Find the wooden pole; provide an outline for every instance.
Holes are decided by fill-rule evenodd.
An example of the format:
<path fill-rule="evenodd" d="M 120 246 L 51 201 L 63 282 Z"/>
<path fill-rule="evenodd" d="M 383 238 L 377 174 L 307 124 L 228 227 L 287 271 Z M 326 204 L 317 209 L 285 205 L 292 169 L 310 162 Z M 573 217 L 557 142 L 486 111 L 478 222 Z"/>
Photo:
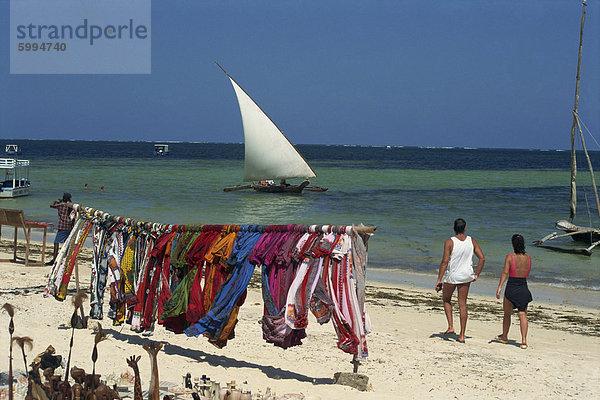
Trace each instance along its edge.
<path fill-rule="evenodd" d="M 80 289 L 79 280 L 79 278 L 78 261 L 76 258 L 75 263 L 75 271 L 76 289 L 76 293 L 79 293 Z M 84 312 L 83 305 L 81 305 L 80 308 L 82 323 L 84 325 L 83 328 L 85 328 L 85 316 Z"/>
<path fill-rule="evenodd" d="M 580 72 L 582 53 L 583 30 L 585 21 L 585 14 L 586 0 L 583 0 L 582 4 L 583 8 L 581 21 L 579 47 L 577 68 L 576 83 L 575 98 L 574 102 L 573 119 L 571 130 L 571 183 L 570 206 L 570 219 L 573 220 L 576 214 L 576 176 L 577 172 L 575 146 L 575 135 L 577 124 L 577 115 L 579 95 L 580 77 Z"/>
<path fill-rule="evenodd" d="M 596 247 L 600 245 L 600 241 L 597 241 L 593 243 L 592 242 L 591 246 L 586 249 L 591 255 L 592 250 Z"/>
<path fill-rule="evenodd" d="M 586 228 L 572 232 L 561 234 L 560 235 L 555 232 L 552 233 L 541 239 L 532 243 L 535 245 L 539 245 L 549 240 L 555 240 L 553 239 L 568 237 L 579 234 L 592 233 L 600 233 L 600 229 L 590 228 Z"/>

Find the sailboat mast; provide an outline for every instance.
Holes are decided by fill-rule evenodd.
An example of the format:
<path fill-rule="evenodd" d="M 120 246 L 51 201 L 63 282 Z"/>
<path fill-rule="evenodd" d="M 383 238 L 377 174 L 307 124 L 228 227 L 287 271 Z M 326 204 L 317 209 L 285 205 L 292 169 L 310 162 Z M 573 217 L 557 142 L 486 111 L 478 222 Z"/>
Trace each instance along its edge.
<path fill-rule="evenodd" d="M 582 55 L 582 50 L 583 30 L 585 21 L 586 9 L 586 0 L 583 0 L 582 6 L 583 6 L 581 23 L 577 70 L 576 83 L 575 100 L 573 114 L 573 121 L 571 131 L 571 190 L 570 213 L 571 221 L 575 217 L 576 211 L 576 176 L 577 172 L 575 146 L 575 138 L 576 130 L 578 130 L 584 153 L 589 167 L 592 186 L 595 198 L 596 205 L 599 216 L 600 216 L 600 201 L 594 175 L 592 163 L 586 148 L 584 137 L 578 115 L 579 88 L 580 86 L 580 71 Z"/>
<path fill-rule="evenodd" d="M 585 11 L 586 4 L 586 0 L 583 0 L 582 4 L 583 8 L 581 22 L 577 69 L 575 95 L 572 126 L 571 129 L 571 170 L 570 213 L 570 219 L 573 220 L 576 214 L 576 206 L 577 201 L 576 184 L 577 167 L 576 162 L 575 141 L 575 137 L 577 126 L 577 121 L 578 117 L 577 114 L 579 97 L 580 77 L 580 73 L 582 54 L 582 50 L 583 30 L 585 21 L 586 9 Z"/>

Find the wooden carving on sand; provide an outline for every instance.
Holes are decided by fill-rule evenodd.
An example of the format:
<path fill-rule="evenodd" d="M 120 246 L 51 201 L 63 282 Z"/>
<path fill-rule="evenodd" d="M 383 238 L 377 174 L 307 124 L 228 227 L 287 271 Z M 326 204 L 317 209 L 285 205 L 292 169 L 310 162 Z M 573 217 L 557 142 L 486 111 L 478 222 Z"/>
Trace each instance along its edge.
<path fill-rule="evenodd" d="M 138 362 L 142 356 L 132 356 L 127 360 L 127 364 L 133 369 L 134 373 L 134 400 L 143 400 L 142 392 L 140 375 L 139 371 Z"/>
<path fill-rule="evenodd" d="M 149 388 L 148 400 L 160 400 L 159 385 L 159 379 L 157 357 L 157 353 L 159 352 L 163 345 L 162 343 L 149 343 L 151 344 L 144 343 L 143 345 L 144 349 L 148 352 L 151 362 L 151 378 Z"/>

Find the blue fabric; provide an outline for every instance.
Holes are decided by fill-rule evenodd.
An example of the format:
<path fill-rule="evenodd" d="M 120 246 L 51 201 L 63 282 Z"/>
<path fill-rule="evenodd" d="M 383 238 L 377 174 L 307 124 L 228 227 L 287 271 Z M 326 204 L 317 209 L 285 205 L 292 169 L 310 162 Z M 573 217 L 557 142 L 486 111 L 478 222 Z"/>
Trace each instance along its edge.
<path fill-rule="evenodd" d="M 279 311 L 275 305 L 270 288 L 268 276 L 268 271 L 267 267 L 263 265 L 262 268 L 262 292 L 264 304 L 266 310 L 269 315 L 273 316 L 278 315 Z"/>
<path fill-rule="evenodd" d="M 54 243 L 64 243 L 70 234 L 71 231 L 69 230 L 58 230 L 55 237 Z"/>
<path fill-rule="evenodd" d="M 222 285 L 216 295 L 212 305 L 206 316 L 201 319 L 189 327 L 184 331 L 187 336 L 193 336 L 198 337 L 200 334 L 207 333 L 212 337 L 217 337 L 227 322 L 234 306 L 247 287 L 254 271 L 255 266 L 248 259 L 249 255 L 258 241 L 259 241 L 263 233 L 247 231 L 247 226 L 242 226 L 234 244 L 233 250 L 227 262 L 227 264 L 233 267 L 233 271 Z"/>

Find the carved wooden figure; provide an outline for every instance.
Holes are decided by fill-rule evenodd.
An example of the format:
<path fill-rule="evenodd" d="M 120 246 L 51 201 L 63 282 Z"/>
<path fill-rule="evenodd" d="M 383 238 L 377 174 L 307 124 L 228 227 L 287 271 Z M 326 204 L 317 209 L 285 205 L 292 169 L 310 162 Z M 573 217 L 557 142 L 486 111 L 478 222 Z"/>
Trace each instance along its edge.
<path fill-rule="evenodd" d="M 127 360 L 127 364 L 133 369 L 134 373 L 134 400 L 143 400 L 140 375 L 139 371 L 138 362 L 142 356 L 132 356 Z"/>
<path fill-rule="evenodd" d="M 163 345 L 162 343 L 149 343 L 151 344 L 144 343 L 143 345 L 144 349 L 148 352 L 151 362 L 152 367 L 151 370 L 151 378 L 149 387 L 149 391 L 148 400 L 160 400 L 159 385 L 159 378 L 157 358 L 157 353 L 159 352 Z"/>
<path fill-rule="evenodd" d="M 97 386 L 93 394 L 96 400 L 120 400 L 120 397 L 117 392 L 108 386 L 103 384 L 102 384 L 98 386 Z"/>

